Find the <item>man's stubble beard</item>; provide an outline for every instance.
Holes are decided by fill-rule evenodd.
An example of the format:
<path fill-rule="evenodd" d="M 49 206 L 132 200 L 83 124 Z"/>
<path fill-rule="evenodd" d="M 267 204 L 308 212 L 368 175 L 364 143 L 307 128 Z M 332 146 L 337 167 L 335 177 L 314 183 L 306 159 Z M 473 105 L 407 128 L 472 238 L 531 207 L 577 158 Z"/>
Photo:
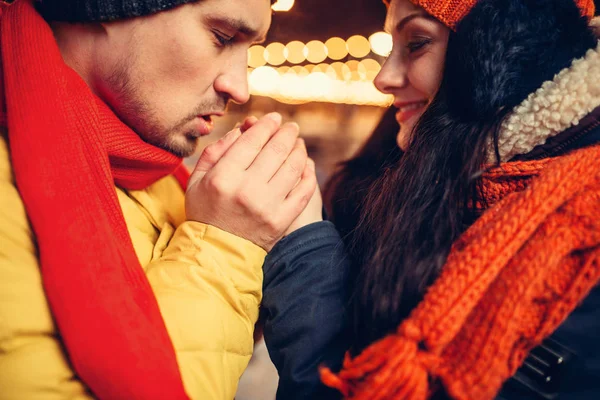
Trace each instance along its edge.
<path fill-rule="evenodd" d="M 220 98 L 215 102 L 203 102 L 191 113 L 169 128 L 162 126 L 155 114 L 144 100 L 130 78 L 130 70 L 131 62 L 119 64 L 107 79 L 107 86 L 111 92 L 112 101 L 107 103 L 117 117 L 135 132 L 145 142 L 169 152 L 180 158 L 188 157 L 194 154 L 198 143 L 198 139 L 193 131 L 185 131 L 185 126 L 203 113 L 212 112 L 216 110 L 225 110 L 228 100 Z"/>

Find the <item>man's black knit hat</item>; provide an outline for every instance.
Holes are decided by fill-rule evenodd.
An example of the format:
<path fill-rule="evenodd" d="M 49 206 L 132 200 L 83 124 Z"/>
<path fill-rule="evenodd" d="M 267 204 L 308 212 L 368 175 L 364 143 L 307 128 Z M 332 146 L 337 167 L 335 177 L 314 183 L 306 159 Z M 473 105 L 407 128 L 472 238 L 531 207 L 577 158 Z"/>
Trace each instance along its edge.
<path fill-rule="evenodd" d="M 45 19 L 53 21 L 84 22 L 110 21 L 147 15 L 173 8 L 182 4 L 198 1 L 199 0 L 38 0 L 38 9 Z"/>
<path fill-rule="evenodd" d="M 53 21 L 84 22 L 88 22 L 109 21 L 137 17 L 151 14 L 166 10 L 187 3 L 195 2 L 200 0 L 37 0 L 38 9 L 45 19 Z"/>

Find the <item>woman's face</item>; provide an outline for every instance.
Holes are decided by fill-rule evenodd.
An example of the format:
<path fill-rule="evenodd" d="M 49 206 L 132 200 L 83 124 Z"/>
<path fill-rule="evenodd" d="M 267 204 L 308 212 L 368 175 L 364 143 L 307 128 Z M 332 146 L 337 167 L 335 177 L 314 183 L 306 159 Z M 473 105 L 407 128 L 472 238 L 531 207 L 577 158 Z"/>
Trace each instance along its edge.
<path fill-rule="evenodd" d="M 382 93 L 394 95 L 394 105 L 398 110 L 396 117 L 400 127 L 397 137 L 397 143 L 403 150 L 407 149 L 413 127 L 432 100 L 441 82 L 450 29 L 428 14 L 421 8 L 413 4 L 408 0 L 393 0 L 388 10 L 384 29 L 393 36 L 393 48 L 382 69 L 374 81 L 376 86 Z"/>

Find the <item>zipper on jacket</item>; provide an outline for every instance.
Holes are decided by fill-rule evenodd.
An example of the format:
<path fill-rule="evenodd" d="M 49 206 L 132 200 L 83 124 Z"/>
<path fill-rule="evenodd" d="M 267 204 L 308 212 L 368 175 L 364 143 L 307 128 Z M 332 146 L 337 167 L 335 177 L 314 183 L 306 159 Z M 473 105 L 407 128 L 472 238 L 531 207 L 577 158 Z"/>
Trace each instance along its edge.
<path fill-rule="evenodd" d="M 600 121 L 597 120 L 588 127 L 582 131 L 570 138 L 566 141 L 558 145 L 550 151 L 543 150 L 541 155 L 535 158 L 540 159 L 556 156 L 562 154 L 562 152 L 574 143 L 590 132 L 599 127 L 600 127 Z"/>

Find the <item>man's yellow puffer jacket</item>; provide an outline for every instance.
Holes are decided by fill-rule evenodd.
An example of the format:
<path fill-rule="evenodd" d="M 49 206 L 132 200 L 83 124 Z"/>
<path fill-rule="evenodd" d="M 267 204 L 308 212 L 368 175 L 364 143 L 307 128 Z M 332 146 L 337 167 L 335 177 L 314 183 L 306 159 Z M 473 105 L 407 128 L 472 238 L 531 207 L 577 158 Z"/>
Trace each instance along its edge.
<path fill-rule="evenodd" d="M 162 314 L 175 348 L 186 391 L 192 399 L 233 399 L 239 378 L 249 362 L 253 346 L 253 328 L 257 318 L 262 286 L 262 265 L 265 255 L 264 250 L 245 240 L 210 226 L 184 220 L 184 195 L 174 177 L 166 177 L 142 191 L 116 190 L 137 255 L 158 300 Z M 34 238 L 20 197 L 14 183 L 6 140 L 6 131 L 0 135 L 0 399 L 37 400 L 89 399 L 93 397 L 75 375 L 69 364 L 44 294 Z"/>

